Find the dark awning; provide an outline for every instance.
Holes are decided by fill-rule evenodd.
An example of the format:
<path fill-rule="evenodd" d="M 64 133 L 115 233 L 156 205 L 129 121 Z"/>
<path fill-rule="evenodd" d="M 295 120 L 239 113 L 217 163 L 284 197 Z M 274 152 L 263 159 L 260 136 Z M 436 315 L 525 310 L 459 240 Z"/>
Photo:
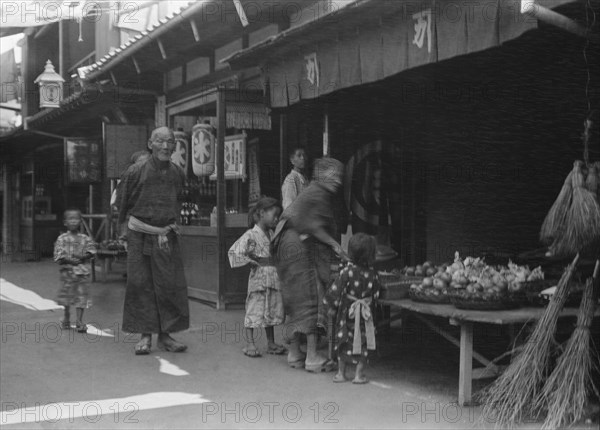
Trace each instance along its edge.
<path fill-rule="evenodd" d="M 387 0 L 354 0 L 338 10 L 305 24 L 289 29 L 254 46 L 240 51 L 223 60 L 235 68 L 242 68 L 252 64 L 261 66 L 270 90 L 271 108 L 285 107 L 306 99 L 313 99 L 347 87 L 375 82 L 409 69 L 488 49 L 520 36 L 526 31 L 537 28 L 537 19 L 521 12 L 521 0 L 491 0 L 483 2 L 456 2 L 452 0 L 425 0 L 409 1 Z M 555 7 L 571 0 L 541 0 L 540 4 Z"/>

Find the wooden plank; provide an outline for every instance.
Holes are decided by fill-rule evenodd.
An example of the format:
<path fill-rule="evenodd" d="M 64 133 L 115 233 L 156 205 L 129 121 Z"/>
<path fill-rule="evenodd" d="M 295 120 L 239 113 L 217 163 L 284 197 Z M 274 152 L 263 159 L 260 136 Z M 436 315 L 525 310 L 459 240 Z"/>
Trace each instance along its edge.
<path fill-rule="evenodd" d="M 163 60 L 167 60 L 167 54 L 164 46 L 161 40 L 159 39 L 158 38 L 157 43 Z"/>
<path fill-rule="evenodd" d="M 464 322 L 461 326 L 460 351 L 459 376 L 459 386 L 458 401 L 460 406 L 468 406 L 471 402 L 472 379 L 473 337 L 473 324 L 469 322 Z"/>
<path fill-rule="evenodd" d="M 132 56 L 132 61 L 133 63 L 137 74 L 140 75 L 141 73 L 141 69 L 138 62 L 134 56 Z"/>
<path fill-rule="evenodd" d="M 195 41 L 198 42 L 200 41 L 200 37 L 198 28 L 196 23 L 194 19 L 190 20 L 190 23 L 194 37 Z"/>
<path fill-rule="evenodd" d="M 225 168 L 224 157 L 225 153 L 226 117 L 225 93 L 219 88 L 217 96 L 217 142 L 216 153 L 217 175 L 217 226 L 218 262 L 219 269 L 218 282 L 218 286 L 217 309 L 221 309 L 224 305 L 221 291 L 225 289 L 226 276 L 225 275 L 225 265 L 228 264 L 225 246 L 225 217 L 226 195 Z"/>
<path fill-rule="evenodd" d="M 524 323 L 537 320 L 543 315 L 545 308 L 527 307 L 509 310 L 492 310 L 488 311 L 459 309 L 450 304 L 434 304 L 415 302 L 409 299 L 403 299 L 399 300 L 383 300 L 382 302 L 398 308 L 405 309 L 419 313 L 453 319 L 459 322 L 466 321 L 502 325 L 520 323 Z M 577 317 L 578 312 L 578 308 L 564 308 L 560 315 L 561 318 L 568 317 Z M 595 316 L 600 316 L 600 309 L 597 309 Z"/>

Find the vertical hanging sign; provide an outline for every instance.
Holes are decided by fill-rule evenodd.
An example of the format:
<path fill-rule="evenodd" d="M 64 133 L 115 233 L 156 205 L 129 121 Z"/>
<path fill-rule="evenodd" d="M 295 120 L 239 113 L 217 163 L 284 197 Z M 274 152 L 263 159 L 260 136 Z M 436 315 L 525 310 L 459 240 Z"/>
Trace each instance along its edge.
<path fill-rule="evenodd" d="M 249 191 L 248 205 L 251 207 L 261 198 L 260 176 L 260 171 L 258 155 L 259 143 L 259 139 L 253 139 L 247 143 L 248 159 L 248 165 Z"/>
<path fill-rule="evenodd" d="M 99 139 L 73 138 L 67 138 L 65 141 L 65 164 L 66 174 L 65 176 L 67 184 L 88 184 L 100 182 L 102 178 L 101 169 L 102 154 Z"/>

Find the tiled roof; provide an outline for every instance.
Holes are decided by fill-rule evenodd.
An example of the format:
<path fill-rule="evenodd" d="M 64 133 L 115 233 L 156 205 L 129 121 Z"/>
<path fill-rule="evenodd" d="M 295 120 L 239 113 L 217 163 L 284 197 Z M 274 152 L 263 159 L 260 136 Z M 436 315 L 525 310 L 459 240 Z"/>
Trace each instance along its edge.
<path fill-rule="evenodd" d="M 188 14 L 197 10 L 205 6 L 208 2 L 204 0 L 198 1 L 190 1 L 179 10 L 171 13 L 159 20 L 159 22 L 133 37 L 112 52 L 104 56 L 93 64 L 79 68 L 78 71 L 79 78 L 86 80 L 90 80 L 111 69 L 118 58 L 120 62 L 124 58 L 132 54 L 145 45 L 143 42 L 152 39 L 160 29 L 167 29 L 168 24 L 185 13 Z"/>

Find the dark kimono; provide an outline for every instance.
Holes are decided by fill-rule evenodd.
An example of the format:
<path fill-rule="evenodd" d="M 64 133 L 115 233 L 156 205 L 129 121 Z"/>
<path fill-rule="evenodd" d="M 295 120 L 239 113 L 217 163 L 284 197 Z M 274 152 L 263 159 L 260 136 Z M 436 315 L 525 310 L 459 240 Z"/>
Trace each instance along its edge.
<path fill-rule="evenodd" d="M 295 333 L 325 333 L 327 325 L 327 312 L 323 300 L 326 288 L 330 279 L 331 263 L 336 260 L 332 249 L 312 236 L 320 227 L 333 236 L 336 230 L 333 206 L 333 194 L 319 183 L 313 182 L 303 191 L 283 213 L 272 243 L 273 247 L 272 254 L 275 260 L 280 280 L 286 318 L 285 334 L 289 336 Z"/>
<path fill-rule="evenodd" d="M 169 333 L 181 331 L 189 328 L 189 305 L 180 249 L 176 234 L 171 231 L 168 235 L 168 247 L 159 248 L 157 235 L 141 233 L 128 228 L 127 286 L 123 314 L 123 330 L 133 333 Z M 145 162 L 133 165 L 124 174 L 118 206 L 120 210 L 119 223 L 125 222 L 127 216 L 131 215 L 143 222 L 155 227 L 165 227 L 176 222 L 179 208 L 178 198 L 185 183 L 185 174 L 180 168 L 170 162 L 162 166 L 154 157 Z"/>
<path fill-rule="evenodd" d="M 337 310 L 333 330 L 333 334 L 335 341 L 334 349 L 337 353 L 338 358 L 347 363 L 354 364 L 367 362 L 369 343 L 367 339 L 367 327 L 364 314 L 372 314 L 373 304 L 379 297 L 380 285 L 377 274 L 374 270 L 365 268 L 350 263 L 342 269 L 328 290 L 325 297 L 324 302 L 330 307 Z M 369 307 L 368 313 L 363 310 L 360 321 L 360 351 L 354 350 L 355 330 L 355 313 L 362 311 L 355 303 L 360 300 Z M 374 332 L 372 342 L 374 350 Z"/>

